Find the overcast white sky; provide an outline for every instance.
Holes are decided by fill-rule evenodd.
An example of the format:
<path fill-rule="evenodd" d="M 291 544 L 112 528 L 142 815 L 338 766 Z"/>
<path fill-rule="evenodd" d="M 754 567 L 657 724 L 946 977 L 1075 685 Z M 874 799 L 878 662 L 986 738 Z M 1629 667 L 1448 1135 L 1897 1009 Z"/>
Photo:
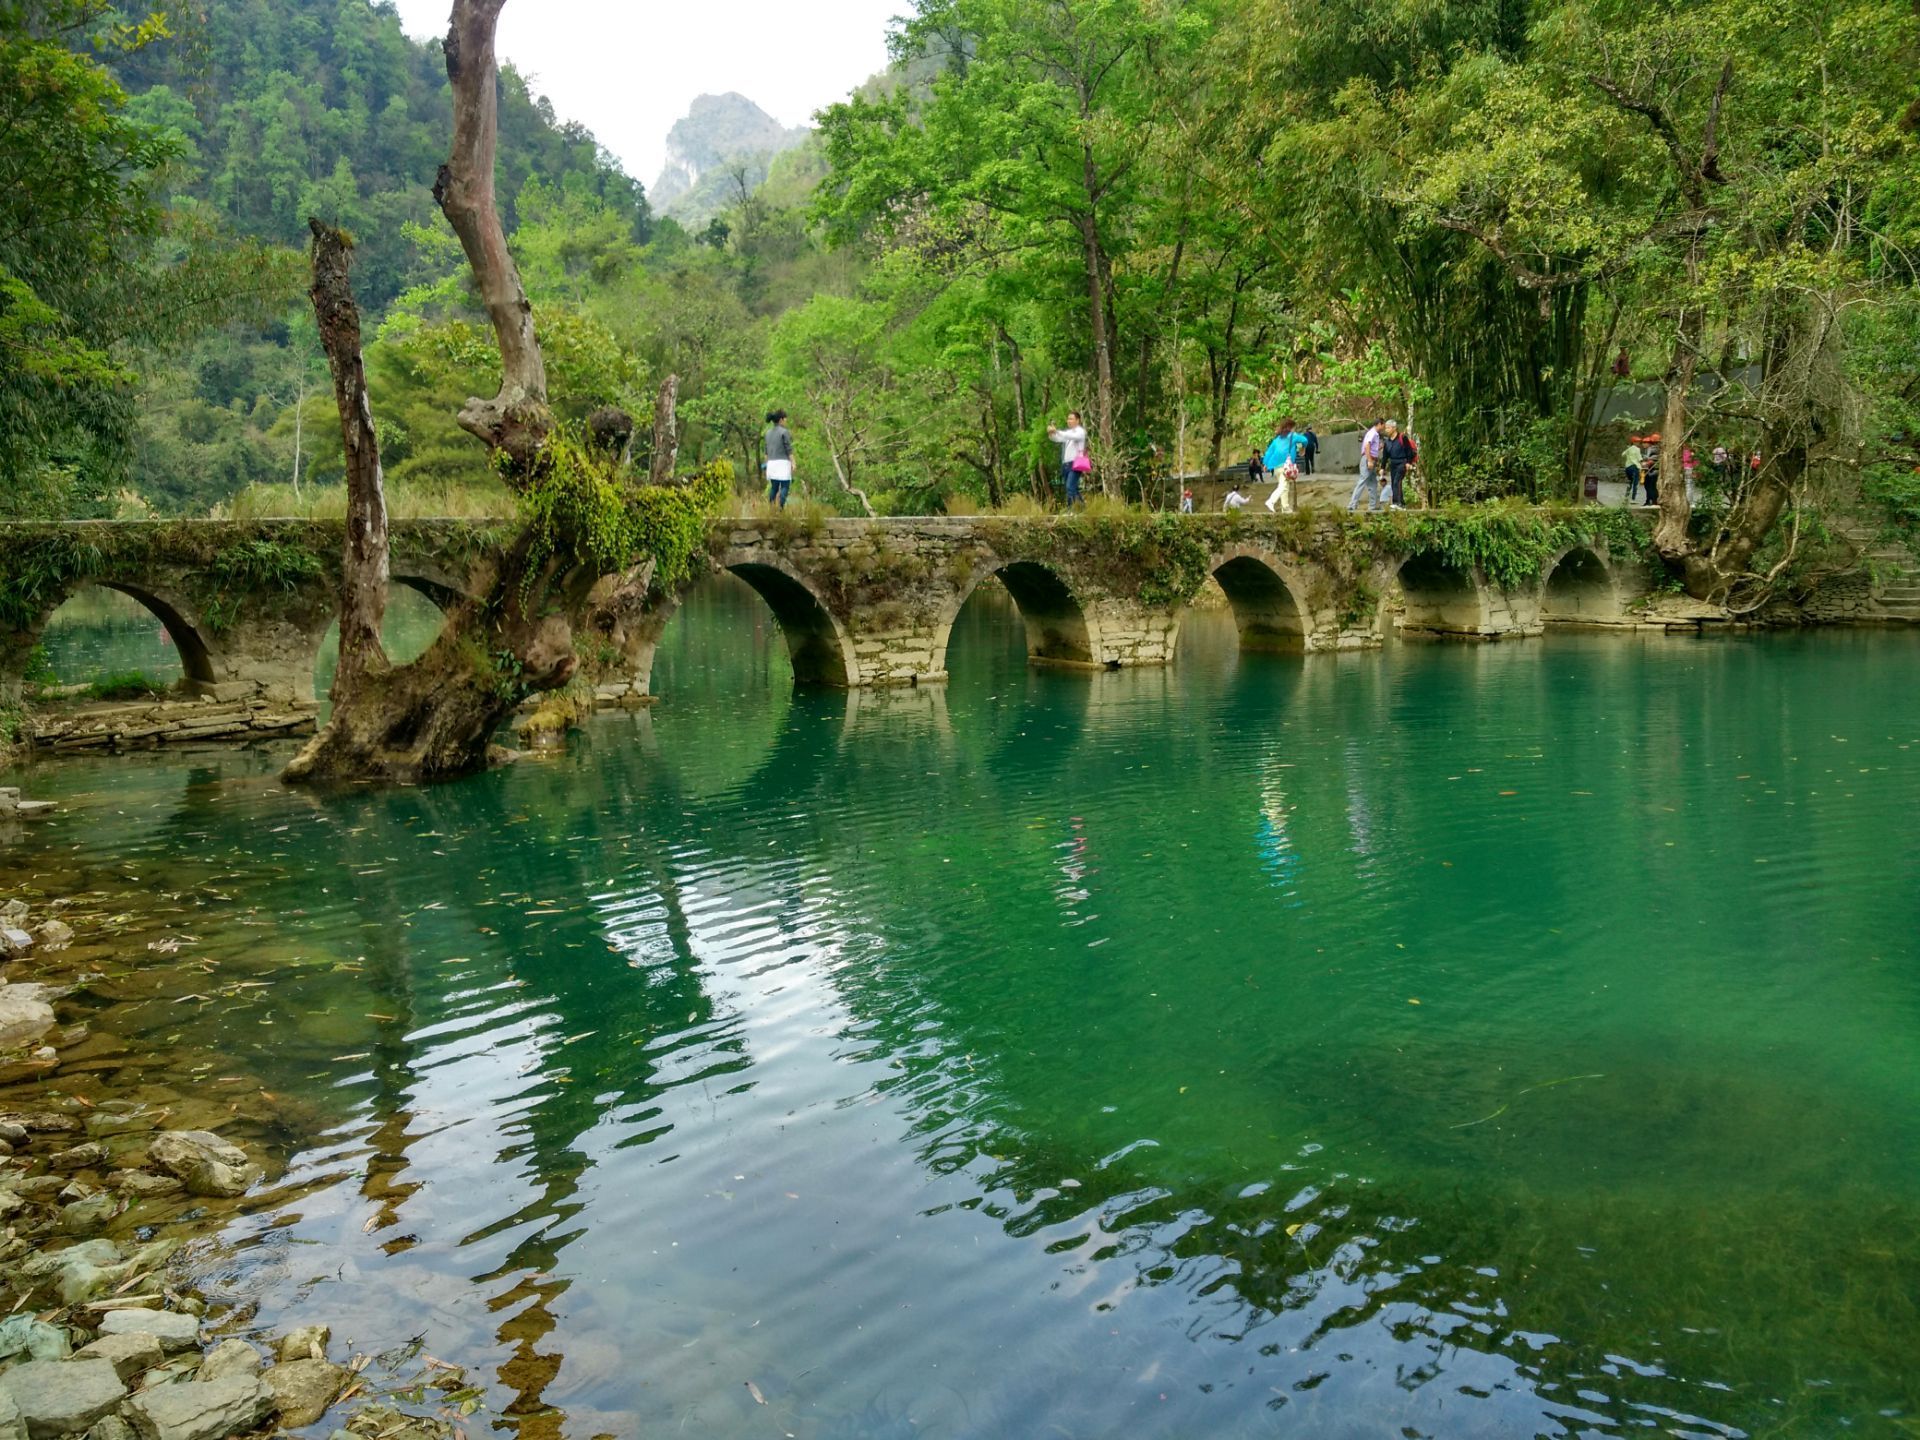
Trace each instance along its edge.
<path fill-rule="evenodd" d="M 886 35 L 890 18 L 911 9 L 910 0 L 514 0 L 502 12 L 500 53 L 531 78 L 537 93 L 548 94 L 561 118 L 585 123 L 639 181 L 651 187 L 664 163 L 666 133 L 698 94 L 738 91 L 789 126 L 807 123 L 813 111 L 840 98 L 887 63 Z M 406 31 L 418 38 L 444 34 L 450 0 L 396 0 Z"/>

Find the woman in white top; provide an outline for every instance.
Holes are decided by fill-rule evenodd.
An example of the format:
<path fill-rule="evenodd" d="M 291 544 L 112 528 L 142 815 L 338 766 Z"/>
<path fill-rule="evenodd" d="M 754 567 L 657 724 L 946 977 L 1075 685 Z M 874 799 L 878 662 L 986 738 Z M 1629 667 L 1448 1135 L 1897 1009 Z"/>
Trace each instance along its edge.
<path fill-rule="evenodd" d="M 1048 429 L 1049 438 L 1061 446 L 1061 471 L 1068 507 L 1081 503 L 1081 476 L 1091 468 L 1087 463 L 1088 433 L 1078 411 L 1069 413 L 1066 427 Z"/>

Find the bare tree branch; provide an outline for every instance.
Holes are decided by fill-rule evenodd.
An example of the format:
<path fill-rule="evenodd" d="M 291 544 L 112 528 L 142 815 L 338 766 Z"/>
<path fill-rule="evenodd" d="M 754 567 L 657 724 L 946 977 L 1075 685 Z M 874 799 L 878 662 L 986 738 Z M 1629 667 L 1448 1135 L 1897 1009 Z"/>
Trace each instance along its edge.
<path fill-rule="evenodd" d="M 506 0 L 455 0 L 444 48 L 446 67 L 453 91 L 454 131 L 451 158 L 440 168 L 434 189 L 436 201 L 459 237 L 495 332 L 502 362 L 502 388 L 494 399 L 470 398 L 458 416 L 461 427 L 512 458 L 520 478 L 532 473 L 551 428 L 544 362 L 535 331 L 531 306 L 507 244 L 496 204 L 495 175 L 497 151 L 498 67 L 495 40 L 498 18 Z"/>

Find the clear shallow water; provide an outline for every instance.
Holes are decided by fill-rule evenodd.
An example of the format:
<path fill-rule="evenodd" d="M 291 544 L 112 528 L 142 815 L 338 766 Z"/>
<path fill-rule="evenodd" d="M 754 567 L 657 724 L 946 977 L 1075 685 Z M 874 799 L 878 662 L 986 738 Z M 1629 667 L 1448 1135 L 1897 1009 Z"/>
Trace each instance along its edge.
<path fill-rule="evenodd" d="M 272 1320 L 300 1302 L 366 1351 L 425 1334 L 430 1352 L 485 1368 L 493 1405 L 541 1435 L 1144 1436 L 1911 1435 L 1920 1411 L 1920 838 L 1919 648 L 1911 636 L 1834 634 L 1706 643 L 1554 635 L 1541 644 L 1242 660 L 1223 616 L 1195 617 L 1174 671 L 1086 677 L 1026 671 L 1012 615 L 981 603 L 962 616 L 951 687 L 882 697 L 793 695 L 777 630 L 752 596 L 713 586 L 667 634 L 654 713 L 599 719 L 574 753 L 452 788 L 323 802 L 275 786 L 272 756 L 157 757 L 41 768 L 30 785 L 71 805 L 11 867 L 169 899 L 149 923 L 189 942 L 136 960 L 153 995 L 100 995 L 119 1032 L 199 1046 L 301 1111 L 284 1189 L 237 1230 L 227 1281 Z"/>

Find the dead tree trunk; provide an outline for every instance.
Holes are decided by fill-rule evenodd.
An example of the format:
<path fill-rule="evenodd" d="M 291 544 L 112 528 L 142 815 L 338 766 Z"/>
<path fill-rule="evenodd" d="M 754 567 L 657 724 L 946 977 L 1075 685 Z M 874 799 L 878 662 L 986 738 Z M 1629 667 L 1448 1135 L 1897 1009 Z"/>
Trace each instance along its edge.
<path fill-rule="evenodd" d="M 535 471 L 551 426 L 544 361 L 534 327 L 532 308 L 507 245 L 495 197 L 498 115 L 497 21 L 506 0 L 455 0 L 443 53 L 453 94 L 454 138 L 451 157 L 439 170 L 433 195 L 461 242 L 496 335 L 502 363 L 502 386 L 494 399 L 470 398 L 459 414 L 459 424 L 494 450 L 509 455 L 522 481 Z"/>
<path fill-rule="evenodd" d="M 349 533 L 348 582 L 342 605 L 343 666 L 353 626 L 352 653 L 364 657 L 351 683 L 336 692 L 333 717 L 285 772 L 290 783 L 420 782 L 454 778 L 486 767 L 494 752 L 492 736 L 527 696 L 566 685 L 578 669 L 571 622 L 598 576 L 573 558 L 566 538 L 527 528 L 452 611 L 439 638 L 420 659 L 404 667 L 388 667 L 379 648 L 379 609 L 368 597 L 384 590 L 386 559 L 384 504 L 357 503 Z M 544 368 L 528 300 L 507 248 L 493 193 L 498 130 L 495 28 L 504 0 L 455 0 L 445 49 L 455 98 L 452 156 L 440 170 L 434 193 L 462 243 L 493 324 L 502 357 L 502 386 L 494 400 L 470 399 L 459 415 L 462 426 L 490 446 L 509 485 L 523 490 L 549 471 L 547 444 L 552 425 Z M 340 408 L 352 477 L 355 455 L 362 457 L 361 493 L 379 497 L 377 448 L 372 443 L 371 411 L 357 360 L 357 316 L 332 311 L 336 287 L 321 285 L 321 256 L 334 257 L 317 234 L 315 299 L 324 336 L 331 326 L 340 344 L 328 346 L 338 374 L 350 340 L 353 358 Z"/>
<path fill-rule="evenodd" d="M 674 477 L 678 454 L 677 405 L 678 376 L 670 374 L 660 388 L 656 401 L 652 425 L 649 483 L 658 486 L 670 483 Z"/>
<path fill-rule="evenodd" d="M 310 295 L 333 380 L 343 437 L 348 504 L 339 607 L 339 662 L 333 693 L 336 704 L 350 704 L 368 673 L 388 668 L 382 638 L 389 574 L 388 522 L 381 460 L 362 355 L 360 314 L 352 292 L 350 274 L 352 243 L 343 232 L 311 218 L 313 280 Z"/>

